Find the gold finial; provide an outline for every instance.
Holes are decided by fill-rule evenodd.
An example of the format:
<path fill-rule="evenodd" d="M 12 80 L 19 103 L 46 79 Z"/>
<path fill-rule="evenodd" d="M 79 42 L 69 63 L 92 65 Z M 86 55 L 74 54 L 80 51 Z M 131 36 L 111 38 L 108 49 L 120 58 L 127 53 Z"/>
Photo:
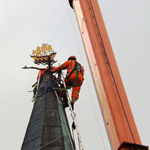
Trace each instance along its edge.
<path fill-rule="evenodd" d="M 39 64 L 44 64 L 45 65 L 49 63 L 48 61 L 54 62 L 54 58 L 56 54 L 53 50 L 52 52 L 52 46 L 47 44 L 43 43 L 41 47 L 37 46 L 39 47 L 35 48 L 37 49 L 32 51 L 32 55 L 29 55 L 34 59 L 34 63 Z"/>

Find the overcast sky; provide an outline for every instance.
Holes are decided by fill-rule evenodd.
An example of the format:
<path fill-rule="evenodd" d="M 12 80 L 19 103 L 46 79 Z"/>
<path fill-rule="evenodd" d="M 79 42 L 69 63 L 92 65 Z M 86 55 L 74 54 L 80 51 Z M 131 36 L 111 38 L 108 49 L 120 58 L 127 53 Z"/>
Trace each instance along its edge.
<path fill-rule="evenodd" d="M 75 105 L 75 110 L 77 117 L 77 121 L 85 150 L 100 150 L 106 150 L 110 149 L 109 144 L 105 130 L 98 103 L 85 54 L 74 11 L 69 7 L 68 0 L 5 0 L 0 0 L 0 52 L 1 52 L 0 67 L 1 71 L 0 86 L 0 149 L 5 150 L 19 150 L 21 147 L 33 106 L 32 100 L 32 93 L 28 92 L 28 91 L 32 90 L 31 85 L 35 82 L 38 71 L 34 70 L 21 70 L 22 66 L 36 66 L 30 57 L 32 50 L 46 42 L 51 45 L 57 54 L 55 59 L 59 61 L 55 65 L 62 63 L 71 55 L 76 55 L 78 60 L 85 67 L 85 79 L 78 102 Z M 123 1 L 119 0 L 98 0 L 103 16 L 107 30 L 113 49 L 120 72 L 129 101 L 142 142 L 143 145 L 150 145 L 150 107 L 150 38 L 150 1 L 146 0 L 127 0 Z M 70 116 L 69 111 L 67 116 Z"/>

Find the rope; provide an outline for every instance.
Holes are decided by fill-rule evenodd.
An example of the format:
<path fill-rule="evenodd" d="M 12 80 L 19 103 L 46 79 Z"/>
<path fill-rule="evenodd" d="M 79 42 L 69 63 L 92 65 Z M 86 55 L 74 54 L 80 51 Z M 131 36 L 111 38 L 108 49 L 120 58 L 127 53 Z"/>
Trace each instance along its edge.
<path fill-rule="evenodd" d="M 101 137 L 104 147 L 105 150 L 106 150 L 106 145 L 105 147 L 104 139 L 102 135 L 102 132 L 101 127 L 99 123 L 98 118 L 95 107 L 93 102 L 92 93 L 91 95 L 91 90 L 89 90 L 90 88 L 89 89 L 89 84 L 87 80 L 87 82 L 88 88 L 91 99 L 92 104 L 96 118 L 96 119 L 100 133 Z M 101 110 L 101 109 L 100 108 L 100 110 Z"/>
<path fill-rule="evenodd" d="M 79 142 L 79 138 L 78 141 L 79 150 L 81 150 L 81 148 Z"/>

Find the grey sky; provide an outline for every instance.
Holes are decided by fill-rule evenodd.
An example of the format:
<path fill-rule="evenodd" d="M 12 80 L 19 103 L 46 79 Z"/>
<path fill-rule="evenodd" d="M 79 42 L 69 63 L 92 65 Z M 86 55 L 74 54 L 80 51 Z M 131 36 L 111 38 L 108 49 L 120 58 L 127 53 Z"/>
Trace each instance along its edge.
<path fill-rule="evenodd" d="M 63 63 L 71 54 L 76 55 L 78 59 L 83 65 L 85 69 L 85 79 L 78 102 L 75 105 L 75 109 L 77 116 L 77 121 L 85 149 L 85 150 L 100 149 L 102 150 L 109 149 L 108 142 L 103 124 L 97 100 L 90 76 L 89 70 L 82 42 L 73 10 L 69 7 L 68 0 L 64 1 L 44 0 L 13 0 L 15 1 L 7 0 L 8 1 L 0 0 L 0 42 L 1 52 L 0 67 L 1 71 L 0 88 L 0 119 L 1 123 L 0 132 L 0 149 L 9 150 L 19 150 L 23 141 L 24 136 L 31 113 L 33 105 L 31 101 L 32 95 L 29 91 L 32 90 L 31 85 L 36 81 L 37 71 L 35 70 L 22 70 L 21 67 L 25 65 L 30 66 L 37 66 L 29 56 L 36 47 L 46 43 L 50 44 L 57 53 L 56 59 L 59 63 Z M 150 15 L 150 1 L 146 0 L 128 0 L 124 1 L 114 0 L 98 0 L 113 49 L 124 85 L 135 120 L 143 145 L 150 145 L 150 131 L 149 127 L 150 123 L 150 108 L 149 110 L 150 102 L 150 79 L 149 81 L 150 73 Z"/>

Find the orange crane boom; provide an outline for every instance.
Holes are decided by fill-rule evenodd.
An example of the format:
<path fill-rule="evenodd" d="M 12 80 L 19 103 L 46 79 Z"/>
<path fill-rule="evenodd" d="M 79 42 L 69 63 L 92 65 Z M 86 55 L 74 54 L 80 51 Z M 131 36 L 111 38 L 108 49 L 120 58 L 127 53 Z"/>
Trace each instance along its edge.
<path fill-rule="evenodd" d="M 131 110 L 125 91 L 121 78 L 117 65 L 113 52 L 108 36 L 100 9 L 97 0 L 69 0 L 70 5 L 75 11 L 79 26 L 80 30 L 83 40 L 86 52 L 93 78 L 97 93 L 100 105 L 103 115 L 105 123 L 108 133 L 111 144 L 113 150 L 128 150 L 131 148 L 137 150 L 148 150 L 148 147 L 142 145 L 137 129 Z"/>

